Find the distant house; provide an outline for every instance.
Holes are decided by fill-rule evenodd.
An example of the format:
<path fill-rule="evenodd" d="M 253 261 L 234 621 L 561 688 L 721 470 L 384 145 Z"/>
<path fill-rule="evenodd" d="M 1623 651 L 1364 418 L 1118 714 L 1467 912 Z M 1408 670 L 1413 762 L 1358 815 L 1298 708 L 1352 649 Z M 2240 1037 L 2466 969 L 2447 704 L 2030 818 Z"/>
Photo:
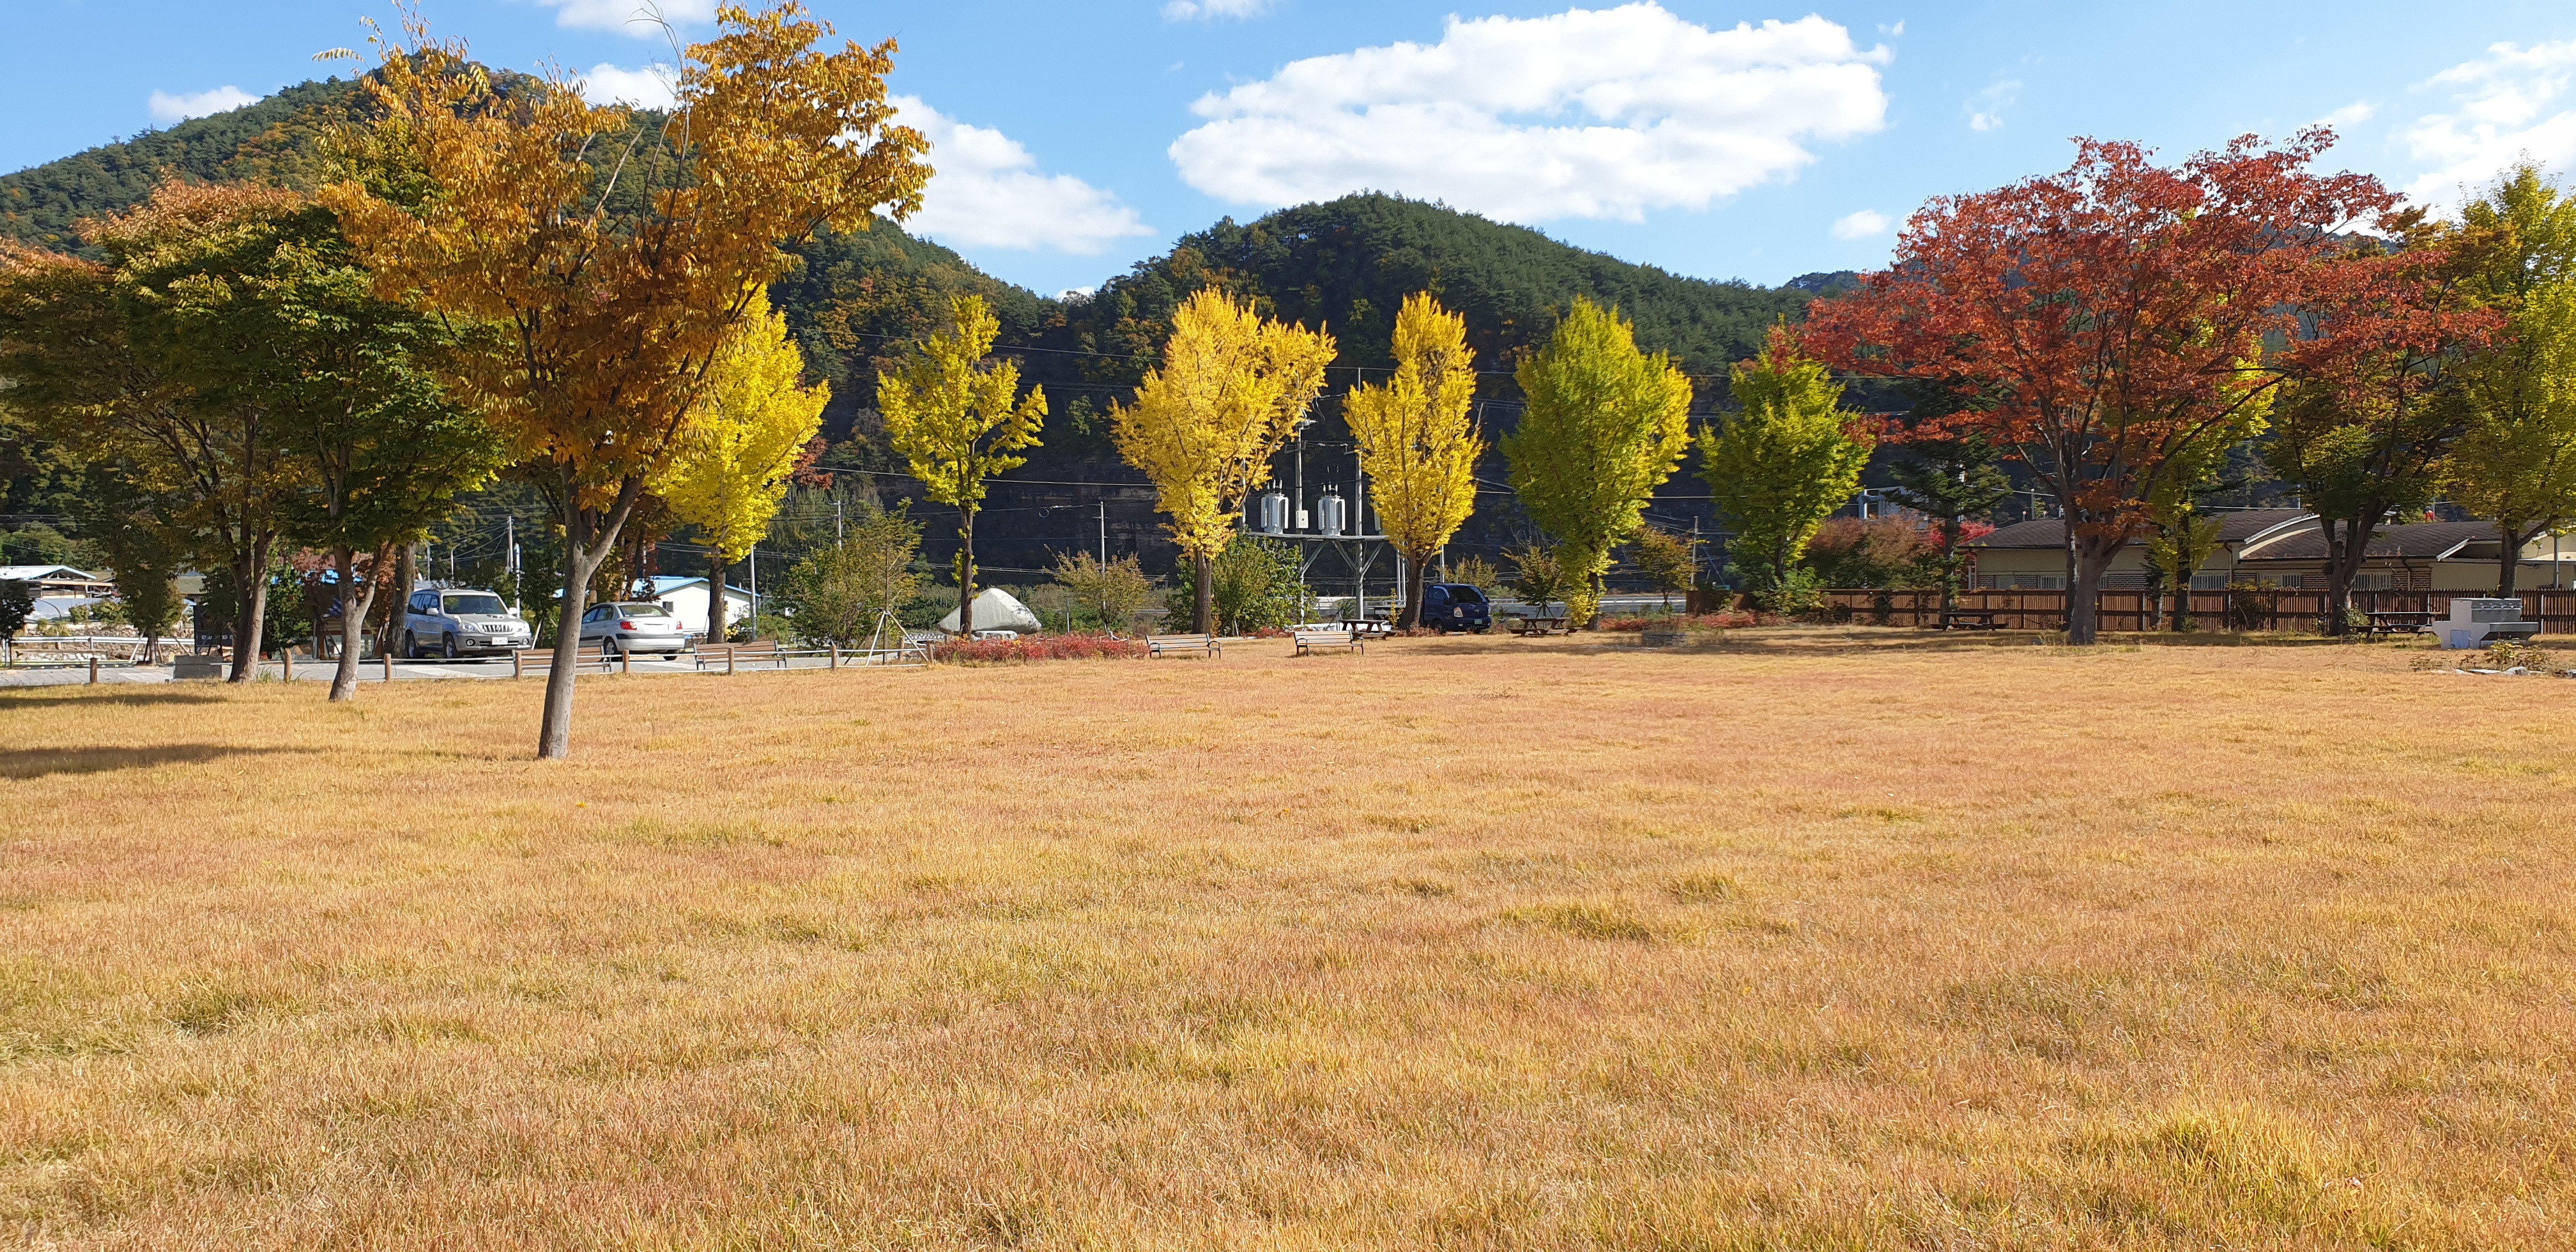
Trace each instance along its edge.
<path fill-rule="evenodd" d="M 647 598 L 662 605 L 680 619 L 685 629 L 701 638 L 706 638 L 709 619 L 708 578 L 664 575 L 650 578 Z M 754 603 L 751 593 L 741 588 L 726 586 L 724 594 L 727 608 L 726 621 L 728 627 L 751 616 Z"/>
<path fill-rule="evenodd" d="M 0 565 L 0 583 L 17 582 L 29 584 L 34 598 L 67 598 L 108 597 L 114 594 L 113 579 L 63 565 Z"/>
<path fill-rule="evenodd" d="M 2492 524 L 2483 521 L 2388 524 L 2377 529 L 2353 586 L 2356 591 L 2480 591 L 2495 587 L 2501 543 Z M 2219 549 L 2191 579 L 2194 590 L 2222 590 L 2235 582 L 2292 589 L 2323 589 L 2327 543 L 2316 516 L 2299 509 L 2266 509 L 2219 512 Z M 2067 585 L 2063 519 L 2051 518 L 2012 524 L 1965 544 L 1975 562 L 1974 587 L 2063 590 Z M 2524 548 L 2516 585 L 2529 589 L 2566 586 L 2564 567 L 2553 556 L 2551 537 L 2543 536 Z M 2133 540 L 2115 557 L 2104 579 L 2105 590 L 2136 590 L 2146 586 L 2145 543 Z M 2566 567 L 2576 567 L 2576 541 L 2562 541 Z"/>

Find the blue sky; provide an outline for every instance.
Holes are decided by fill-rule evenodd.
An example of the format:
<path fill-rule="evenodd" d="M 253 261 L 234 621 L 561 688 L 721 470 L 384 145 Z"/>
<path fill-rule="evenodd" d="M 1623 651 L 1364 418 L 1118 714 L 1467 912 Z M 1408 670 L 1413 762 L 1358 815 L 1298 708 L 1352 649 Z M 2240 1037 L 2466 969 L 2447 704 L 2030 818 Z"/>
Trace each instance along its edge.
<path fill-rule="evenodd" d="M 1657 4 L 1296 0 L 1143 0 L 895 5 L 816 0 L 811 6 L 852 38 L 901 40 L 894 89 L 936 141 L 942 174 L 921 228 L 997 275 L 1046 292 L 1091 285 L 1214 220 L 1367 187 L 1441 200 L 1676 273 L 1774 283 L 1803 272 L 1883 263 L 1896 224 L 1927 195 L 1980 189 L 2065 165 L 2071 135 L 2135 138 L 2176 157 L 2250 130 L 2273 136 L 2329 118 L 2346 138 L 2331 158 L 2442 205 L 2524 152 L 2562 171 L 2576 162 L 2576 4 L 2499 2 L 2429 13 L 2422 4 L 1870 4 L 1814 7 L 1670 0 Z M 7 0 L 0 17 L 0 170 L 21 168 L 328 73 L 312 53 L 362 42 L 361 17 L 393 14 L 381 0 Z M 671 57 L 657 30 L 627 22 L 642 0 L 422 0 L 435 31 L 468 39 L 486 61 L 526 69 L 550 62 L 591 76 L 595 92 L 653 93 L 652 64 Z M 659 0 L 685 33 L 703 33 L 715 0 Z"/>

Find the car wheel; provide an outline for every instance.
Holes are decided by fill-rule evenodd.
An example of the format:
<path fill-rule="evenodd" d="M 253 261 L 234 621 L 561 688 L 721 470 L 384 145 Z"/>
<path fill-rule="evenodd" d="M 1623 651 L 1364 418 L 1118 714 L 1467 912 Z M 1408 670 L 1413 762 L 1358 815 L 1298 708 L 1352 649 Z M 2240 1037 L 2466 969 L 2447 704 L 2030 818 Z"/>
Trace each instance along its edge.
<path fill-rule="evenodd" d="M 452 633 L 442 634 L 442 645 L 441 650 L 444 658 L 451 661 L 458 659 L 459 651 L 456 638 Z"/>
<path fill-rule="evenodd" d="M 407 630 L 403 637 L 403 659 L 409 660 L 418 659 L 419 651 L 416 636 L 413 632 Z"/>

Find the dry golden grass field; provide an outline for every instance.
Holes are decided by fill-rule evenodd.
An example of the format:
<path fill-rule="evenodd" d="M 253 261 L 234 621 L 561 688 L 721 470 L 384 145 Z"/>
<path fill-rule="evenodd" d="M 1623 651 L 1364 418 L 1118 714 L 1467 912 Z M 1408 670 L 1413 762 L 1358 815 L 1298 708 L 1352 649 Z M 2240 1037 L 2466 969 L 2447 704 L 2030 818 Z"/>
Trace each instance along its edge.
<path fill-rule="evenodd" d="M 0 1245 L 46 1248 L 2535 1248 L 2576 1246 L 2575 681 L 2417 673 L 2389 646 L 2101 647 L 1794 630 L 1684 653 L 1584 640 L 1391 641 L 1359 657 L 1288 658 L 1285 642 L 1236 646 L 1225 659 L 583 681 L 573 763 L 531 761 L 537 683 L 401 683 L 328 708 L 318 686 L 60 689 L 0 695 Z"/>

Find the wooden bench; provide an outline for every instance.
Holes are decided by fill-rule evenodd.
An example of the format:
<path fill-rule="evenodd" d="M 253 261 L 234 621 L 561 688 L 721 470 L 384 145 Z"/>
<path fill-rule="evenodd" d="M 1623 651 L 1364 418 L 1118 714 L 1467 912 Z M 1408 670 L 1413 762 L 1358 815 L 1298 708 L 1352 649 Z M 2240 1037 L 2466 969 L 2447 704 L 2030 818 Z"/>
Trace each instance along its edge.
<path fill-rule="evenodd" d="M 766 660 L 772 663 L 774 668 L 787 669 L 787 657 L 777 640 L 760 640 L 751 642 L 702 645 L 695 650 L 697 668 L 705 671 L 713 660 L 721 659 L 727 674 L 736 672 L 738 664 L 746 661 L 756 663 Z"/>
<path fill-rule="evenodd" d="M 1347 630 L 1298 630 L 1292 632 L 1294 655 L 1303 656 L 1320 650 L 1341 649 L 1353 652 L 1364 652 L 1365 644 L 1360 634 Z"/>
<path fill-rule="evenodd" d="M 1527 616 L 1511 618 L 1511 630 L 1517 636 L 1567 634 L 1569 618 L 1562 616 Z"/>
<path fill-rule="evenodd" d="M 1983 610 L 1952 610 L 1941 613 L 1939 630 L 1997 630 L 2001 628 L 1998 620 L 2000 612 Z"/>
<path fill-rule="evenodd" d="M 512 678 L 550 673 L 555 663 L 555 653 L 551 647 L 511 650 Z M 577 650 L 575 654 L 575 672 L 596 663 L 603 673 L 610 671 L 614 658 L 596 646 Z M 394 659 L 389 653 L 382 658 L 387 678 L 391 678 Z"/>
<path fill-rule="evenodd" d="M 1147 637 L 1149 657 L 1188 652 L 1198 652 L 1212 658 L 1222 657 L 1222 646 L 1213 636 L 1201 634 L 1157 635 Z"/>

